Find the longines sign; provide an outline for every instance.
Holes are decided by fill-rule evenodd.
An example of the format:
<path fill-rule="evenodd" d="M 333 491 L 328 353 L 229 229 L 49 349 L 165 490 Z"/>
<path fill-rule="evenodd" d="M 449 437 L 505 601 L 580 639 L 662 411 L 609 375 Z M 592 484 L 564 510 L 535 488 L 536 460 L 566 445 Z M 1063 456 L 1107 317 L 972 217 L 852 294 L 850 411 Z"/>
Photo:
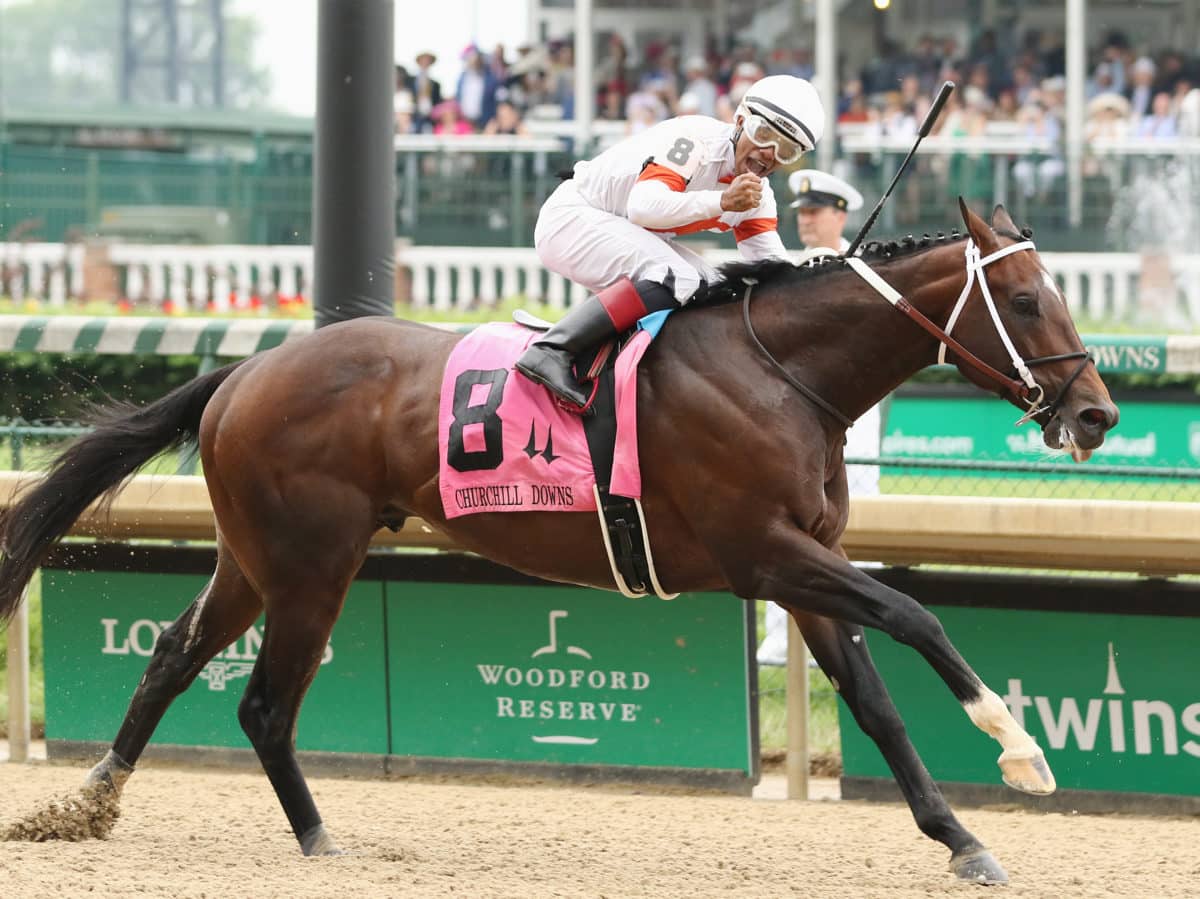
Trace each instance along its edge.
<path fill-rule="evenodd" d="M 671 603 L 574 588 L 356 581 L 303 708 L 296 742 L 300 749 L 419 757 L 711 769 L 752 774 L 753 765 L 745 606 L 729 595 L 690 594 Z M 49 741 L 109 741 L 120 725 L 131 694 L 153 653 L 158 636 L 206 584 L 205 577 L 169 574 L 83 573 L 49 569 L 43 572 L 47 734 Z M 204 667 L 195 683 L 171 708 L 155 735 L 155 742 L 200 746 L 247 746 L 235 715 L 246 681 L 262 653 L 263 621 L 259 621 Z"/>

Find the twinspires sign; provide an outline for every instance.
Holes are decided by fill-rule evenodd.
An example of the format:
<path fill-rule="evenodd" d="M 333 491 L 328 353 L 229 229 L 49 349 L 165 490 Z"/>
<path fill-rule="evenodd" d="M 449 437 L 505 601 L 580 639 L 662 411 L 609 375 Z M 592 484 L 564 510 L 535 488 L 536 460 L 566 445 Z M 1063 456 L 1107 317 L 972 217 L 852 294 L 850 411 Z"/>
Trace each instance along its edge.
<path fill-rule="evenodd" d="M 1037 426 L 1013 427 L 1016 409 L 992 397 L 948 398 L 897 396 L 891 405 L 881 448 L 883 456 L 936 460 L 973 460 L 1050 463 L 1061 464 L 1068 474 L 1074 464 L 1067 454 L 1051 455 Z M 1177 404 L 1133 402 L 1121 402 L 1121 426 L 1106 437 L 1104 444 L 1094 451 L 1096 464 L 1113 465 L 1200 468 L 1200 403 Z M 972 476 L 998 473 L 977 471 Z M 920 474 L 917 468 L 900 470 Z M 1003 472 L 1003 476 L 1028 476 Z"/>
<path fill-rule="evenodd" d="M 671 602 L 625 599 L 617 594 L 569 587 L 355 581 L 300 716 L 297 743 L 299 749 L 432 758 L 700 769 L 752 775 L 756 741 L 751 731 L 746 605 L 724 594 L 686 594 Z M 51 742 L 108 742 L 114 737 L 160 634 L 207 583 L 202 575 L 86 573 L 46 568 L 43 573 L 47 738 Z M 155 734 L 154 742 L 190 746 L 248 747 L 235 710 L 264 643 L 261 620 L 205 666 L 194 685 L 173 704 Z"/>
<path fill-rule="evenodd" d="M 1041 746 L 1062 789 L 1200 796 L 1200 685 L 1194 651 L 1200 640 L 1200 618 L 1190 618 L 931 607 L 960 652 Z M 937 781 L 1000 784 L 996 743 L 973 727 L 942 682 L 914 652 L 874 632 L 869 637 L 872 654 L 905 721 L 911 739 Z M 891 778 L 881 755 L 856 727 L 844 726 L 841 731 L 845 776 Z M 841 721 L 852 721 L 843 706 Z"/>

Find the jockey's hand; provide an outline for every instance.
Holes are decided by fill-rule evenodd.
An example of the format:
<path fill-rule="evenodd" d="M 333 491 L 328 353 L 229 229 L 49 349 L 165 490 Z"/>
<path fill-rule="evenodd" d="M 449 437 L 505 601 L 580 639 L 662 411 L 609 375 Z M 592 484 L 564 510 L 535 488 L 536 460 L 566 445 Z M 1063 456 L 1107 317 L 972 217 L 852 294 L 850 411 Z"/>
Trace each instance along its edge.
<path fill-rule="evenodd" d="M 762 181 L 757 175 L 748 172 L 736 176 L 722 194 L 721 199 L 721 210 L 732 212 L 742 212 L 751 210 L 760 205 L 762 194 Z"/>

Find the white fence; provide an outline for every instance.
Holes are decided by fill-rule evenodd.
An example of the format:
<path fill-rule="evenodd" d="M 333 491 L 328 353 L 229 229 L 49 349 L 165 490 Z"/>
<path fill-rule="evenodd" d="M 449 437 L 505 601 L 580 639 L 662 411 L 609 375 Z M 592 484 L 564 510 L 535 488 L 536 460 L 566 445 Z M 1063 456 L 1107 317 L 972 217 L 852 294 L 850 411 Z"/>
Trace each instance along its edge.
<path fill-rule="evenodd" d="M 77 244 L 71 245 L 56 243 L 0 243 L 0 292 L 17 302 L 29 298 L 57 305 L 64 304 L 68 296 L 76 297 L 85 294 L 84 267 L 85 247 Z"/>
<path fill-rule="evenodd" d="M 177 308 L 250 308 L 255 297 L 267 305 L 298 298 L 309 301 L 313 276 L 312 250 L 303 246 L 168 246 L 116 244 L 107 247 L 107 258 L 125 298 L 136 304 L 160 306 L 170 300 Z M 1158 258 L 1129 253 L 1043 253 L 1042 259 L 1063 288 L 1074 316 L 1090 321 L 1115 322 L 1144 318 L 1155 324 L 1177 328 L 1200 328 L 1200 254 Z M 405 246 L 397 250 L 397 270 L 408 279 L 405 294 L 415 307 L 440 311 L 491 305 L 507 297 L 522 296 L 560 308 L 584 298 L 583 288 L 545 270 L 532 249 Z M 16 300 L 32 298 L 60 307 L 70 298 L 88 297 L 83 246 L 29 243 L 0 245 L 0 280 L 7 295 Z M 735 250 L 709 250 L 705 256 L 716 265 L 738 258 Z"/>

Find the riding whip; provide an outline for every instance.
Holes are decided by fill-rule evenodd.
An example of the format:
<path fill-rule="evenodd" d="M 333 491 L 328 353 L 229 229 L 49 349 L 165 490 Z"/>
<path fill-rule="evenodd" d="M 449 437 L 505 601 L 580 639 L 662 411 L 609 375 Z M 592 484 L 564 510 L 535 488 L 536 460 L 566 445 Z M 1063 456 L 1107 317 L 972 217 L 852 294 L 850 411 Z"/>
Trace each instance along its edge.
<path fill-rule="evenodd" d="M 870 215 L 843 255 L 854 256 L 862 241 L 873 225 L 887 200 L 916 152 L 922 139 L 927 135 L 938 118 L 943 107 L 955 87 L 953 81 L 945 81 L 927 113 L 918 133 L 916 140 L 901 164 L 887 189 L 880 199 Z"/>

